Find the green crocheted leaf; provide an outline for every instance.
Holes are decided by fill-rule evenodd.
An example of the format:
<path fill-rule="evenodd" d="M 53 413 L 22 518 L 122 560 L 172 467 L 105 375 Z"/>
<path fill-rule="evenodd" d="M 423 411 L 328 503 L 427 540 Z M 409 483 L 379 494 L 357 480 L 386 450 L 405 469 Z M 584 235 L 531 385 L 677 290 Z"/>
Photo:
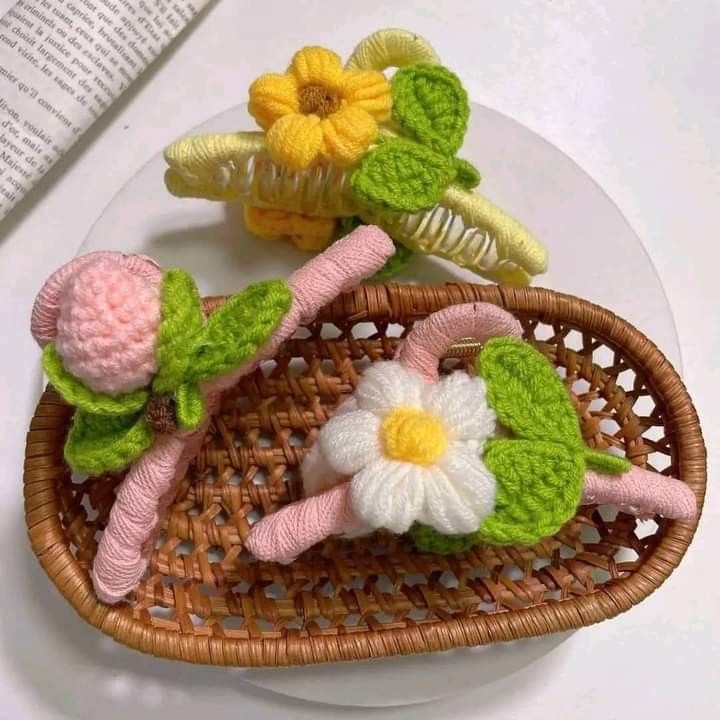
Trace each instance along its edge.
<path fill-rule="evenodd" d="M 205 405 L 202 393 L 199 387 L 196 383 L 182 383 L 177 389 L 174 396 L 176 417 L 177 417 L 179 427 L 184 430 L 193 429 L 199 426 L 203 419 L 205 414 Z"/>
<path fill-rule="evenodd" d="M 632 466 L 629 460 L 626 458 L 595 450 L 585 449 L 584 453 L 584 457 L 586 465 L 597 472 L 614 475 L 617 474 L 622 474 L 629 471 Z"/>
<path fill-rule="evenodd" d="M 194 281 L 188 273 L 180 269 L 171 269 L 164 272 L 162 284 L 162 317 L 158 332 L 156 348 L 156 356 L 158 371 L 153 382 L 153 390 L 159 394 L 171 393 L 184 379 L 193 348 L 193 344 L 202 330 L 204 322 L 200 297 Z"/>
<path fill-rule="evenodd" d="M 433 207 L 438 201 L 446 188 L 455 177 L 456 171 L 454 161 L 418 143 L 402 138 L 389 138 L 365 155 L 351 177 L 351 187 L 356 196 L 372 207 L 397 211 L 415 212 Z"/>
<path fill-rule="evenodd" d="M 96 415 L 77 410 L 65 444 L 64 455 L 69 465 L 75 470 L 93 475 L 121 470 L 129 465 L 152 445 L 153 435 L 147 424 L 143 413 L 132 415 L 109 417 L 111 416 Z"/>
<path fill-rule="evenodd" d="M 117 416 L 136 412 L 144 406 L 148 397 L 147 391 L 139 390 L 129 393 L 114 396 L 107 394 L 95 392 L 85 386 L 65 369 L 63 362 L 53 343 L 44 346 L 42 357 L 42 366 L 52 385 L 66 402 L 88 412 Z"/>
<path fill-rule="evenodd" d="M 468 190 L 471 190 L 478 186 L 481 180 L 481 176 L 478 170 L 467 160 L 455 158 L 456 176 L 455 181 L 464 188 Z"/>
<path fill-rule="evenodd" d="M 477 541 L 494 544 L 532 544 L 557 532 L 575 514 L 581 499 L 584 477 L 584 464 L 582 452 L 556 443 L 513 439 L 499 439 L 488 442 L 483 459 L 488 469 L 494 474 L 497 484 L 496 504 L 494 512 L 484 521 L 477 534 Z"/>
<path fill-rule="evenodd" d="M 266 342 L 290 308 L 292 301 L 292 293 L 286 282 L 279 280 L 254 283 L 243 291 L 233 296 L 209 318 L 193 349 L 191 360 L 186 375 L 187 380 L 198 382 L 215 377 L 238 367 L 253 357 Z"/>
<path fill-rule="evenodd" d="M 378 281 L 384 281 L 393 278 L 404 269 L 415 255 L 414 251 L 399 243 L 394 242 L 395 248 L 395 253 L 386 261 L 385 265 L 372 276 L 371 280 Z"/>
<path fill-rule="evenodd" d="M 431 526 L 415 523 L 410 529 L 409 533 L 415 546 L 421 551 L 443 555 L 452 554 L 466 551 L 471 547 L 478 544 L 477 533 L 472 533 L 457 535 L 444 535 L 440 533 Z"/>
<path fill-rule="evenodd" d="M 551 364 L 540 352 L 524 341 L 514 338 L 501 337 L 490 339 L 480 353 L 476 362 L 478 371 L 487 383 L 488 401 L 495 411 L 500 422 L 520 438 L 552 441 L 562 443 L 571 448 L 583 448 L 578 418 L 568 394 L 560 378 Z"/>
<path fill-rule="evenodd" d="M 557 443 L 511 439 L 489 440 L 483 460 L 497 480 L 496 508 L 476 532 L 460 535 L 444 536 L 431 527 L 417 524 L 409 531 L 418 550 L 440 554 L 461 552 L 481 543 L 494 545 L 517 544 L 531 545 L 548 536 L 555 534 L 576 512 L 581 500 L 584 477 L 583 451 L 571 449 Z"/>
<path fill-rule="evenodd" d="M 467 94 L 457 76 L 446 68 L 438 65 L 416 64 L 399 69 L 392 78 L 393 118 L 406 133 L 425 145 L 446 156 L 453 156 L 461 146 L 467 127 L 470 110 Z"/>

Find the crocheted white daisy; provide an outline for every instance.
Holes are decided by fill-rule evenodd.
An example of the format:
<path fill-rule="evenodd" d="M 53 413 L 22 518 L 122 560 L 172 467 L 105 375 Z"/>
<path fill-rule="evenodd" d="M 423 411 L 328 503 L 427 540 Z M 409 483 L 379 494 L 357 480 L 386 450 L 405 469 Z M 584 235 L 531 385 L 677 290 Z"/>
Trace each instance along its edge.
<path fill-rule="evenodd" d="M 487 405 L 484 380 L 459 372 L 453 373 L 435 383 L 428 383 L 419 375 L 394 361 L 375 364 L 366 371 L 354 394 L 324 426 L 303 470 L 314 486 L 305 488 L 310 495 L 332 484 L 332 476 L 351 476 L 352 507 L 355 513 L 369 528 L 384 528 L 397 533 L 406 532 L 415 521 L 430 526 L 442 533 L 450 535 L 474 532 L 495 507 L 496 481 L 481 459 L 485 440 L 496 431 L 495 412 Z"/>

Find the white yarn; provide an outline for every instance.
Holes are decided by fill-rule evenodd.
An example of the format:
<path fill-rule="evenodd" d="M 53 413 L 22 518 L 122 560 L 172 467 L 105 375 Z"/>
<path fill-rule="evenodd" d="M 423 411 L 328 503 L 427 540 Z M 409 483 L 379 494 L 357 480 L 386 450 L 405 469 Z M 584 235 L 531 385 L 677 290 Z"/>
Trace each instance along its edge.
<path fill-rule="evenodd" d="M 306 491 L 331 486 L 333 471 L 336 480 L 351 476 L 351 497 L 355 513 L 370 529 L 385 528 L 397 533 L 406 532 L 415 521 L 427 524 L 444 534 L 452 535 L 475 531 L 494 508 L 496 491 L 495 479 L 481 460 L 484 441 L 495 432 L 496 420 L 493 410 L 487 405 L 485 384 L 482 379 L 457 372 L 442 379 L 437 383 L 428 383 L 418 374 L 393 361 L 375 364 L 366 371 L 354 395 L 321 430 L 316 444 L 302 467 Z M 382 419 L 397 408 L 415 408 L 431 415 L 440 422 L 448 442 L 444 452 L 428 466 L 395 459 L 385 454 L 381 437 Z"/>

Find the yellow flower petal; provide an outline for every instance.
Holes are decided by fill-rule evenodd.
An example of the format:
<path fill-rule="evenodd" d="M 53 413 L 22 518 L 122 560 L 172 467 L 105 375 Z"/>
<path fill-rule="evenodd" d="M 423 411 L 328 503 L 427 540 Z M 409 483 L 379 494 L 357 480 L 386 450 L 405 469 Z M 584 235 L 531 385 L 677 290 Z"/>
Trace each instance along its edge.
<path fill-rule="evenodd" d="M 262 128 L 267 129 L 282 116 L 299 112 L 299 104 L 297 83 L 294 77 L 288 74 L 266 74 L 255 80 L 249 88 L 249 103 L 248 110 Z"/>
<path fill-rule="evenodd" d="M 323 135 L 320 118 L 314 115 L 291 114 L 283 116 L 274 123 L 266 133 L 266 143 L 270 156 L 274 161 L 285 165 L 292 170 L 304 169 L 309 166 L 321 152 L 323 144 Z"/>
<path fill-rule="evenodd" d="M 332 90 L 339 90 L 342 83 L 343 73 L 341 59 L 336 53 L 321 47 L 306 47 L 296 53 L 291 62 L 288 72 L 293 74 L 299 86 L 314 85 L 319 85 Z"/>
<path fill-rule="evenodd" d="M 362 109 L 354 105 L 349 105 L 321 121 L 323 140 L 323 154 L 330 160 L 341 166 L 351 165 L 361 158 L 377 135 L 377 124 L 372 116 Z"/>
<path fill-rule="evenodd" d="M 350 104 L 361 108 L 373 116 L 377 122 L 383 122 L 389 119 L 392 103 L 391 86 L 382 73 L 373 71 L 345 71 L 343 78 L 342 96 Z"/>

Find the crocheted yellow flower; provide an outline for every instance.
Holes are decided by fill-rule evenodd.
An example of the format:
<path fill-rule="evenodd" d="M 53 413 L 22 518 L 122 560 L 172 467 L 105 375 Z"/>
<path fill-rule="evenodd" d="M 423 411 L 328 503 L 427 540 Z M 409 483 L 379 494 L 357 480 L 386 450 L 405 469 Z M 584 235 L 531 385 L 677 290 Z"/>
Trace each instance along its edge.
<path fill-rule="evenodd" d="M 249 111 L 266 133 L 266 145 L 272 159 L 294 170 L 304 169 L 321 156 L 340 166 L 352 165 L 363 156 L 378 134 L 378 123 L 389 119 L 392 102 L 390 85 L 380 71 L 344 70 L 338 55 L 330 50 L 318 47 L 306 47 L 295 54 L 286 74 L 267 74 L 258 78 L 250 87 Z"/>

